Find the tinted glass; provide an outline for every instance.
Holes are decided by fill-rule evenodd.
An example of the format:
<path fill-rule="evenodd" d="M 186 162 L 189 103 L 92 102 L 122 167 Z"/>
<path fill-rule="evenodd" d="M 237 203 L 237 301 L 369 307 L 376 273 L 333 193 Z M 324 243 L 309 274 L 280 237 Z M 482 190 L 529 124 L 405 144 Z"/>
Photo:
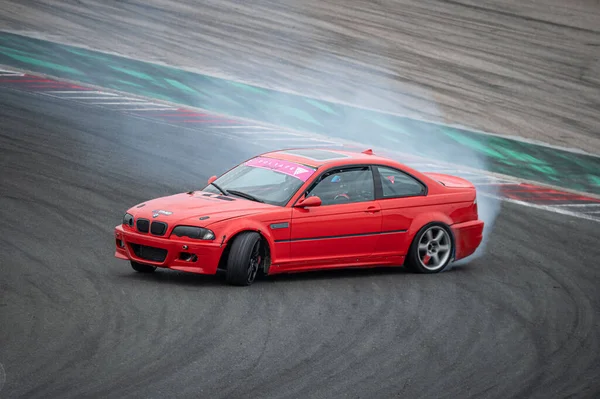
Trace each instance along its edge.
<path fill-rule="evenodd" d="M 253 196 L 266 203 L 282 206 L 286 204 L 289 200 L 312 174 L 314 169 L 301 165 L 285 161 L 257 157 L 236 167 L 217 179 L 214 183 L 224 190 L 236 190 Z M 209 185 L 203 190 L 217 194 L 221 193 L 215 186 Z M 237 197 L 233 193 L 231 197 Z"/>
<path fill-rule="evenodd" d="M 308 196 L 318 196 L 322 201 L 322 205 L 328 205 L 349 203 L 362 202 L 374 200 L 374 187 L 372 173 L 370 169 L 366 168 L 359 168 L 335 171 L 329 172 L 321 178 L 319 182 L 309 191 Z"/>
<path fill-rule="evenodd" d="M 412 177 L 396 169 L 384 167 L 378 167 L 384 198 L 422 195 L 425 191 L 425 187 L 418 181 Z"/>

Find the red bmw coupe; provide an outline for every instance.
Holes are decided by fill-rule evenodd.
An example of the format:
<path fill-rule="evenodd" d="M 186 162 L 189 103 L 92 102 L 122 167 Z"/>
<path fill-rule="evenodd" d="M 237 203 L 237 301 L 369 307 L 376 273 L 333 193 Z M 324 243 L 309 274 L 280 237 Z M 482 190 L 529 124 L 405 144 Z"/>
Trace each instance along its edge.
<path fill-rule="evenodd" d="M 115 228 L 116 257 L 130 262 L 134 270 L 144 273 L 153 272 L 159 267 L 202 274 L 216 274 L 219 269 L 225 272 L 227 282 L 236 285 L 251 285 L 259 273 L 270 275 L 279 273 L 351 267 L 404 266 L 415 272 L 436 273 L 445 269 L 451 262 L 471 255 L 481 243 L 484 224 L 478 217 L 476 189 L 470 182 L 455 176 L 431 173 L 421 173 L 393 160 L 377 156 L 369 149 L 361 153 L 314 148 L 282 150 L 263 154 L 241 163 L 219 177 L 212 176 L 204 189 L 155 199 L 136 205 L 127 211 L 121 224 Z"/>

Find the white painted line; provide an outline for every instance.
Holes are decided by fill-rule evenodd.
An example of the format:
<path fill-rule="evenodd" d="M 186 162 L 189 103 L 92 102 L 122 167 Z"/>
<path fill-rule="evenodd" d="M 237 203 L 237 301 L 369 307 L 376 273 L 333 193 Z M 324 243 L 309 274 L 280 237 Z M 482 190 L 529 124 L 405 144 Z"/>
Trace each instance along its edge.
<path fill-rule="evenodd" d="M 119 102 L 90 102 L 90 104 L 105 105 L 147 105 L 164 106 L 164 105 L 151 102 L 129 102 L 131 101 L 125 102 L 121 102 L 119 99 Z"/>
<path fill-rule="evenodd" d="M 294 132 L 290 132 L 282 130 L 278 130 L 272 129 L 274 130 L 262 129 L 256 129 L 256 133 L 259 133 L 267 135 L 284 134 L 306 137 L 307 137 L 307 135 L 299 133 Z M 244 127 L 239 125 L 238 126 L 234 126 L 231 128 L 235 128 L 239 127 L 240 129 Z M 245 128 L 250 128 L 252 129 L 254 127 L 249 126 Z M 226 127 L 214 127 L 217 128 L 228 128 Z"/>
<path fill-rule="evenodd" d="M 120 97 L 117 99 L 115 97 L 115 100 L 125 100 L 136 102 L 148 102 L 147 100 L 135 98 L 125 97 Z"/>
<path fill-rule="evenodd" d="M 85 96 L 61 96 L 58 98 L 65 99 L 77 99 L 81 100 L 96 99 L 104 99 L 109 100 L 114 99 L 116 100 L 117 98 L 113 97 L 103 96 L 95 96 L 91 97 Z M 132 101 L 141 102 L 146 101 L 144 100 L 137 99 L 131 98 L 125 98 L 119 97 L 118 99 L 128 100 Z"/>
<path fill-rule="evenodd" d="M 258 136 L 266 133 L 258 131 L 249 132 L 245 132 L 235 131 L 233 132 L 227 132 L 227 134 L 230 134 L 234 136 L 241 136 L 239 135 L 248 136 Z M 211 128 L 213 127 L 212 125 Z"/>
<path fill-rule="evenodd" d="M 293 147 L 296 148 L 318 148 L 323 145 L 321 144 L 293 144 Z M 268 146 L 267 148 L 269 148 Z"/>
<path fill-rule="evenodd" d="M 266 132 L 258 131 L 236 131 L 234 132 L 230 132 L 231 134 L 242 135 L 250 135 L 260 137 L 265 139 L 275 137 L 273 136 L 269 136 L 264 133 Z M 304 138 L 302 136 L 298 136 L 289 134 L 289 135 L 284 134 L 280 134 L 276 137 L 285 138 L 299 140 Z"/>
<path fill-rule="evenodd" d="M 600 222 L 600 217 L 596 217 L 581 213 L 563 209 L 564 208 L 558 208 L 554 206 L 539 205 L 518 200 L 508 199 L 485 193 L 481 193 L 481 195 L 498 200 L 516 204 L 528 207 L 533 208 L 549 211 L 555 213 L 571 216 L 596 222 Z"/>
<path fill-rule="evenodd" d="M 271 130 L 278 130 L 273 128 L 260 126 L 215 126 L 211 128 L 218 129 L 252 129 Z"/>
<path fill-rule="evenodd" d="M 112 109 L 116 111 L 172 111 L 181 107 L 170 106 L 162 104 L 158 104 L 153 102 L 149 102 L 135 98 L 121 97 L 117 94 L 107 93 L 99 91 L 45 91 L 37 93 L 41 95 L 46 95 L 55 98 L 66 100 L 86 100 L 93 99 L 90 97 L 85 97 L 77 96 L 73 97 L 67 96 L 54 95 L 49 93 L 70 94 L 85 94 L 94 93 L 106 95 L 111 97 L 98 97 L 98 99 L 103 99 L 108 100 L 105 102 L 96 102 L 76 101 L 82 104 L 105 105 L 117 105 L 144 106 L 147 108 L 122 108 Z M 126 99 L 130 99 L 130 101 L 122 102 L 121 101 Z M 148 106 L 155 106 L 149 109 Z"/>
<path fill-rule="evenodd" d="M 109 96 L 119 97 L 119 95 L 117 94 L 99 91 L 77 90 L 79 91 L 47 91 L 44 93 L 48 93 L 69 94 L 100 94 L 104 95 Z"/>
<path fill-rule="evenodd" d="M 592 214 L 600 214 L 600 210 L 596 211 L 589 211 L 585 213 Z"/>
<path fill-rule="evenodd" d="M 17 72 L 6 70 L 0 70 L 0 76 L 20 77 L 26 76 L 24 75 L 26 74 Z"/>
<path fill-rule="evenodd" d="M 590 207 L 596 207 L 600 206 L 600 203 L 586 203 L 582 204 L 556 204 L 551 206 L 562 207 L 583 207 L 581 208 Z"/>
<path fill-rule="evenodd" d="M 121 111 L 158 111 L 165 110 L 169 110 L 172 108 L 126 108 L 124 109 L 118 109 Z"/>
<path fill-rule="evenodd" d="M 322 140 L 322 139 L 309 138 L 303 139 L 299 139 L 292 137 L 264 137 L 260 138 L 256 138 L 256 140 L 267 141 L 290 141 L 288 140 L 299 141 L 318 142 L 330 144 L 335 144 L 335 142 L 331 141 Z"/>
<path fill-rule="evenodd" d="M 232 132 L 230 133 L 241 134 L 251 134 L 262 135 L 265 137 L 270 137 L 277 136 L 281 137 L 286 136 L 292 137 L 307 138 L 308 136 L 300 134 L 288 132 L 276 131 L 262 131 L 258 130 L 260 131 L 238 131 Z"/>

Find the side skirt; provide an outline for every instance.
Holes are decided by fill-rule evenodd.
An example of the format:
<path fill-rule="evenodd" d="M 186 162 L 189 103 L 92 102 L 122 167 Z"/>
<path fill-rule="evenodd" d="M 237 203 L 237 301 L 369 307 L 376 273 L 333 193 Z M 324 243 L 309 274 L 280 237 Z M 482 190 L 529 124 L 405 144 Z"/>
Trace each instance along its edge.
<path fill-rule="evenodd" d="M 367 259 L 346 258 L 323 261 L 309 261 L 274 264 L 271 265 L 268 275 L 287 273 L 304 272 L 320 270 L 325 270 L 351 268 L 391 267 L 398 267 L 404 265 L 405 256 L 395 255 L 396 256 L 376 257 L 371 257 Z"/>

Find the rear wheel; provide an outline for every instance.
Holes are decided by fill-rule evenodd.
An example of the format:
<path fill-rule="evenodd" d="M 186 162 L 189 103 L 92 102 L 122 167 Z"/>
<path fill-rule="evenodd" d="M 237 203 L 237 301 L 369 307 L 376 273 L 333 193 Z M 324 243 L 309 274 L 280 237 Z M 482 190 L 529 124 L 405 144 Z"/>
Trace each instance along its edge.
<path fill-rule="evenodd" d="M 132 261 L 130 261 L 132 268 L 136 271 L 142 273 L 151 273 L 155 271 L 156 267 L 154 266 L 142 264 Z"/>
<path fill-rule="evenodd" d="M 411 246 L 407 257 L 406 264 L 410 270 L 421 273 L 437 273 L 443 271 L 452 260 L 453 249 L 454 243 L 449 228 L 445 225 L 441 223 L 432 223 L 423 227 L 416 235 Z"/>
<path fill-rule="evenodd" d="M 229 284 L 241 286 L 246 286 L 252 284 L 264 262 L 264 250 L 262 247 L 262 240 L 260 234 L 256 232 L 243 232 L 238 235 L 231 244 L 231 248 L 228 256 L 227 263 L 226 279 Z"/>

